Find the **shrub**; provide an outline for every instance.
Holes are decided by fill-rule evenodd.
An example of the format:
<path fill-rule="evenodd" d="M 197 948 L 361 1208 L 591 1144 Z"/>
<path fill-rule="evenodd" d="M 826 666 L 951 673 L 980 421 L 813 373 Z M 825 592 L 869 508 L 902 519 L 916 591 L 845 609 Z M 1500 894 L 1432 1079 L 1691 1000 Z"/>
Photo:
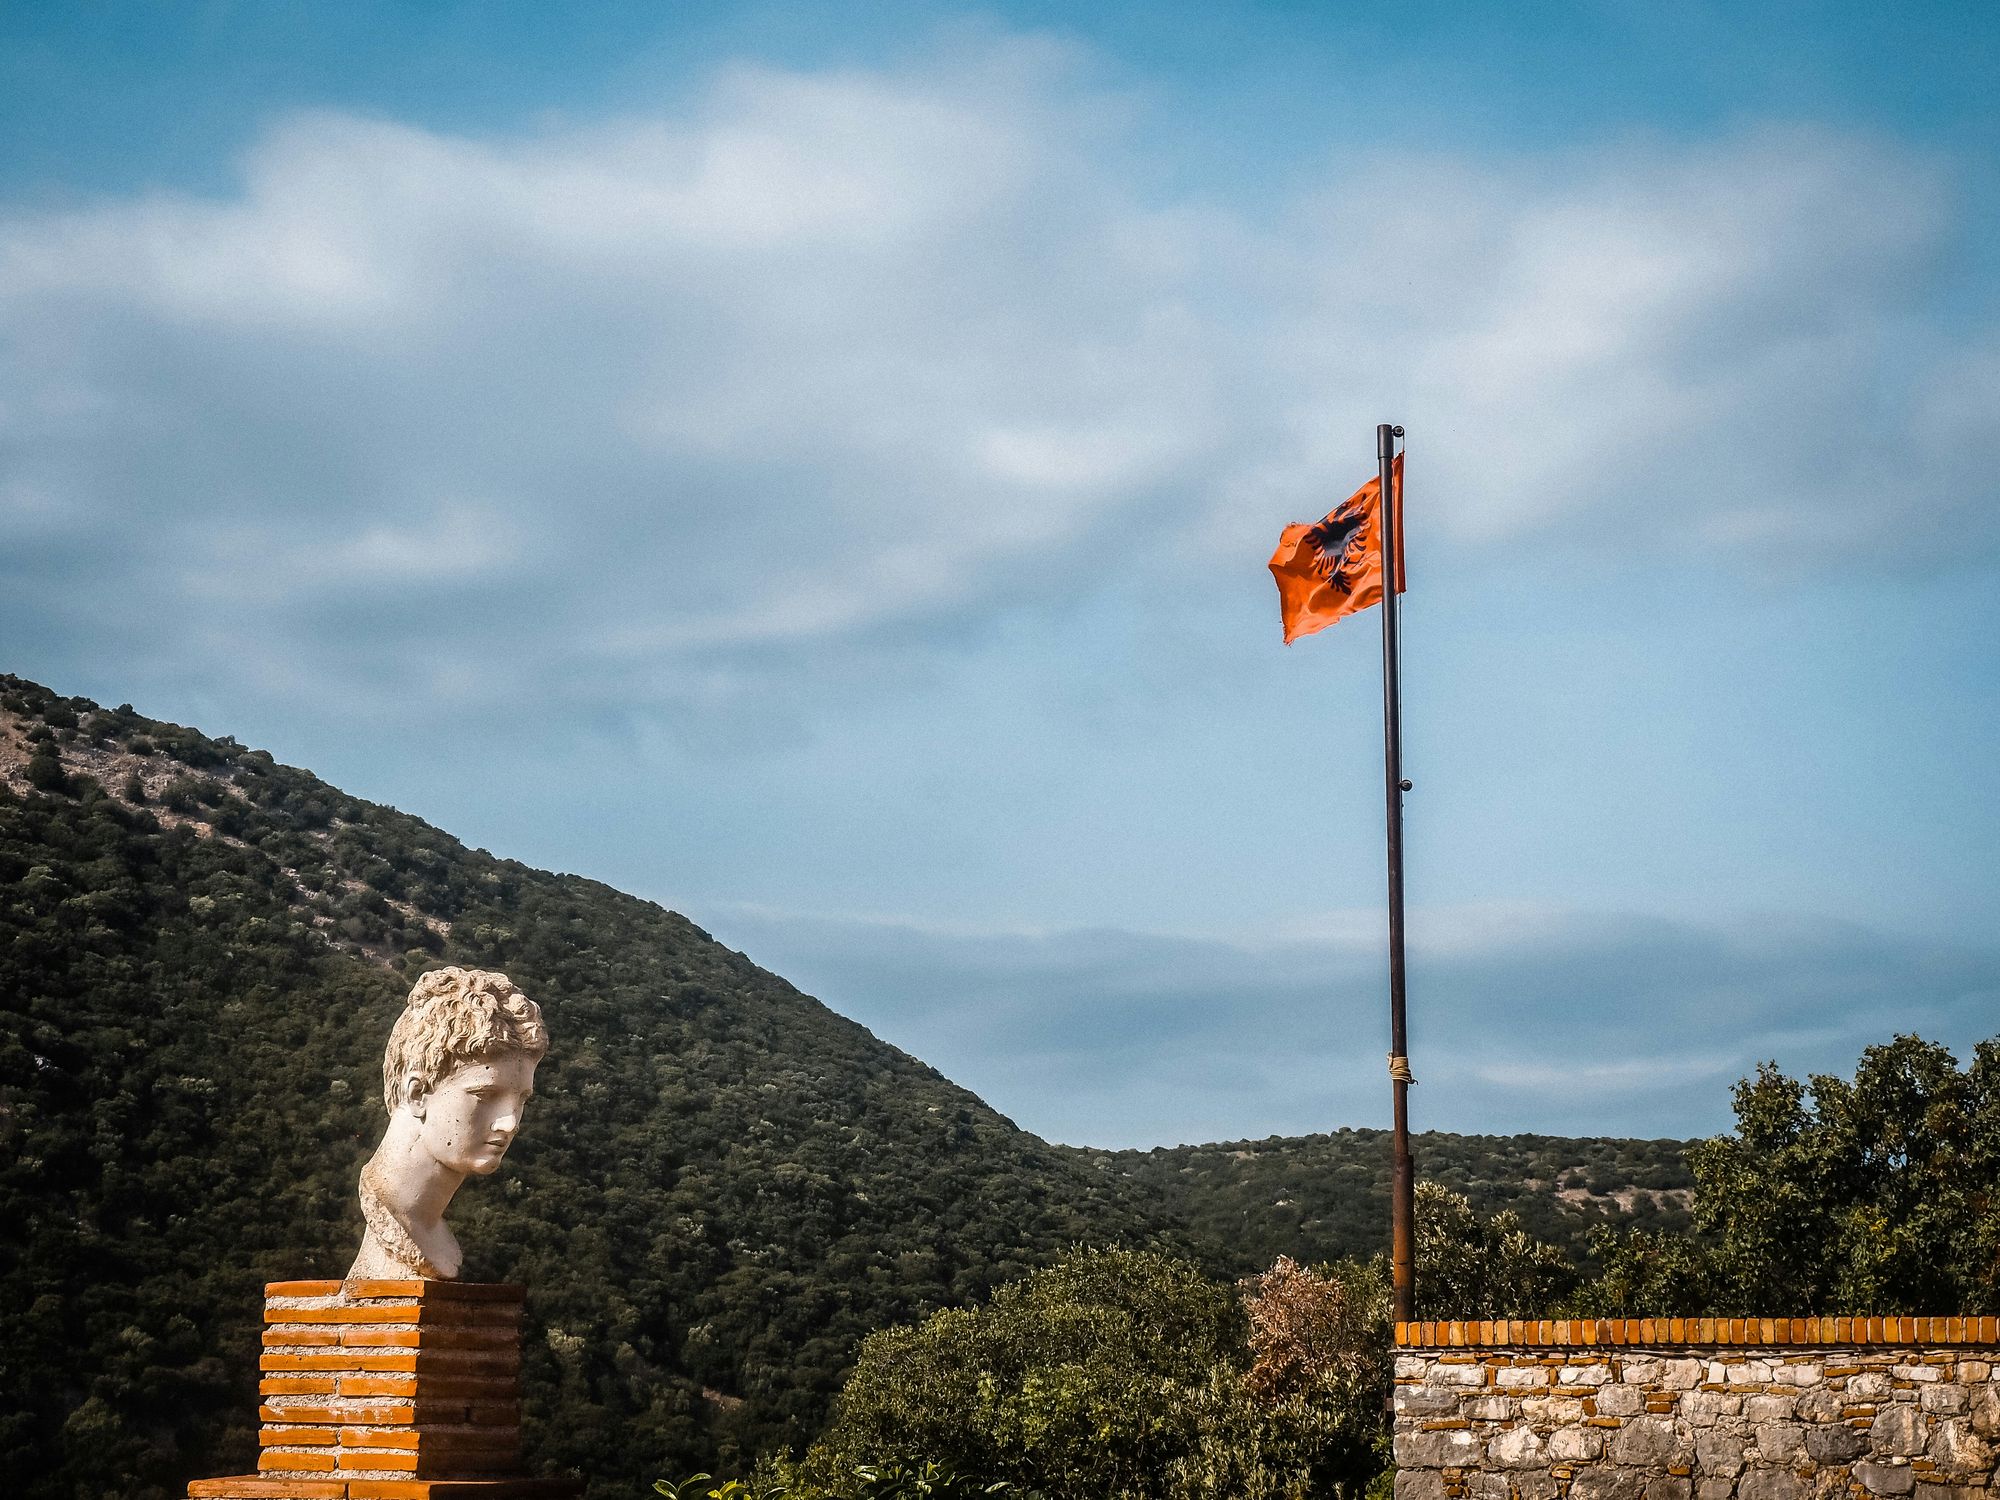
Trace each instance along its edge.
<path fill-rule="evenodd" d="M 64 772 L 60 761 L 50 746 L 43 744 L 30 756 L 25 768 L 25 775 L 29 785 L 39 791 L 54 793 L 68 793 L 71 789 L 70 779 Z"/>
<path fill-rule="evenodd" d="M 1215 1495 L 1255 1500 L 1356 1493 L 1383 1464 L 1382 1414 L 1388 1387 L 1386 1302 L 1379 1271 L 1350 1264 L 1324 1276 L 1286 1261 L 1235 1291 L 1181 1261 L 1145 1252 L 1081 1250 L 998 1291 L 984 1308 L 938 1312 L 920 1325 L 882 1331 L 866 1340 L 826 1433 L 791 1474 L 795 1494 L 814 1497 L 1038 1492 L 1062 1500 L 1184 1500 Z M 962 1488 L 866 1490 L 852 1480 L 866 1474 L 951 1477 Z"/>

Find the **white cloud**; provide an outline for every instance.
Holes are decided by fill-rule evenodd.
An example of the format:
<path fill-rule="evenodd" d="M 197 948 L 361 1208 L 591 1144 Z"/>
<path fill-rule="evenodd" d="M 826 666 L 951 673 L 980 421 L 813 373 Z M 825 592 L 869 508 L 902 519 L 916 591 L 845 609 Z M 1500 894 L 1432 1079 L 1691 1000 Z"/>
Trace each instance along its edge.
<path fill-rule="evenodd" d="M 1759 565 L 1836 564 L 1892 523 L 1921 557 L 1992 555 L 2000 380 L 1995 329 L 1949 327 L 1926 299 L 1956 221 L 1946 167 L 1888 144 L 1817 131 L 1761 129 L 1711 143 L 1630 142 L 1554 158 L 1393 159 L 1344 141 L 1317 191 L 1287 204 L 1155 189 L 1133 113 L 1058 48 L 1005 40 L 910 71 L 803 74 L 740 67 L 677 113 L 507 137 L 458 137 L 328 112 L 276 122 L 245 159 L 240 192 L 219 202 L 161 193 L 0 220 L 0 440 L 11 457 L 0 504 L 27 523 L 58 608 L 73 608 L 105 650 L 234 630 L 286 634 L 329 674 L 403 676 L 443 650 L 506 667 L 453 680 L 627 681 L 636 657 L 664 654 L 663 684 L 772 662 L 815 642 L 880 643 L 946 615 L 964 620 L 1083 586 L 1101 561 L 1207 571 L 1260 556 L 1275 525 L 1347 490 L 1379 416 L 1411 425 L 1413 482 L 1434 523 L 1474 550 L 1553 533 L 1581 545 L 1740 555 Z M 504 630 L 485 611 L 394 608 L 411 588 L 510 598 Z M 293 607 L 333 588 L 361 601 L 336 638 Z"/>

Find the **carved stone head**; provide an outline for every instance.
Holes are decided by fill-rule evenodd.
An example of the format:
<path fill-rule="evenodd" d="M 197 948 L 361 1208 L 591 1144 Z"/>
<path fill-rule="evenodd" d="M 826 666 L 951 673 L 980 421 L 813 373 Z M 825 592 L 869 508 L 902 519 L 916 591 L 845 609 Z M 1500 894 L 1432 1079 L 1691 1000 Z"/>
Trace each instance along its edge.
<path fill-rule="evenodd" d="M 382 1143 L 361 1176 L 361 1201 L 368 1232 L 350 1277 L 417 1276 L 450 1279 L 458 1274 L 460 1252 L 441 1216 L 462 1179 L 496 1171 L 518 1131 L 549 1038 L 539 1008 L 502 974 L 448 966 L 421 976 L 391 1032 L 383 1064 L 384 1096 L 391 1118 Z"/>
<path fill-rule="evenodd" d="M 391 1110 L 417 1108 L 467 1068 L 498 1065 L 509 1054 L 518 1054 L 531 1070 L 548 1050 L 548 1028 L 542 1024 L 542 1009 L 519 990 L 508 976 L 476 968 L 434 968 L 416 983 L 382 1054 L 382 1101 Z"/>

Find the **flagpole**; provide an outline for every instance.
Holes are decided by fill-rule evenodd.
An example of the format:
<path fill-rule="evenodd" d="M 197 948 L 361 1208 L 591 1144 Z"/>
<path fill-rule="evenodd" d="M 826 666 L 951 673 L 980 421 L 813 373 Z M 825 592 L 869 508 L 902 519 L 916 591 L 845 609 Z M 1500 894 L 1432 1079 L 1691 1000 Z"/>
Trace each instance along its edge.
<path fill-rule="evenodd" d="M 1389 959 L 1390 963 L 1391 1046 L 1389 1065 L 1393 1094 L 1392 1190 L 1392 1255 L 1393 1318 L 1400 1323 L 1414 1318 L 1414 1179 L 1408 1127 L 1408 1089 L 1413 1081 L 1407 1060 L 1403 867 L 1403 795 L 1411 786 L 1402 776 L 1400 706 L 1398 523 L 1393 467 L 1395 440 L 1405 434 L 1401 426 L 1377 425 L 1383 580 L 1382 623 Z"/>

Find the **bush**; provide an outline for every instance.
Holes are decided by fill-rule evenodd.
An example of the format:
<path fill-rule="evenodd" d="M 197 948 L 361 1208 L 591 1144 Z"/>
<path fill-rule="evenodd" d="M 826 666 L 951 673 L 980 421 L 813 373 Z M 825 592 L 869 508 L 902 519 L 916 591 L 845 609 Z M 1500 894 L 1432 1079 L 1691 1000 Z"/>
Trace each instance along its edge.
<path fill-rule="evenodd" d="M 1351 1265 L 1328 1277 L 1285 1262 L 1236 1292 L 1184 1262 L 1146 1252 L 1081 1250 L 1001 1290 L 982 1308 L 939 1312 L 920 1325 L 882 1331 L 867 1339 L 825 1434 L 789 1476 L 800 1495 L 922 1494 L 924 1489 L 870 1491 L 853 1487 L 863 1473 L 950 1476 L 960 1485 L 1005 1483 L 1017 1490 L 934 1490 L 938 1493 L 1037 1493 L 1080 1500 L 1154 1500 L 1227 1494 L 1237 1500 L 1285 1500 L 1308 1495 L 1354 1494 L 1383 1464 L 1382 1414 L 1388 1387 L 1386 1306 L 1380 1271 Z"/>
<path fill-rule="evenodd" d="M 1082 1250 L 997 1292 L 985 1308 L 942 1310 L 918 1326 L 887 1329 L 866 1339 L 825 1436 L 808 1459 L 807 1478 L 826 1489 L 860 1464 L 940 1462 L 991 1479 L 1043 1485 L 1055 1496 L 1141 1495 L 1198 1441 L 1193 1397 L 1207 1385 L 1211 1368 L 1241 1358 L 1243 1318 L 1233 1296 L 1188 1264 L 1147 1252 Z"/>
<path fill-rule="evenodd" d="M 44 743 L 31 755 L 25 767 L 25 775 L 29 785 L 36 790 L 51 793 L 68 793 L 71 789 L 70 780 L 63 770 L 60 760 L 49 746 Z"/>

